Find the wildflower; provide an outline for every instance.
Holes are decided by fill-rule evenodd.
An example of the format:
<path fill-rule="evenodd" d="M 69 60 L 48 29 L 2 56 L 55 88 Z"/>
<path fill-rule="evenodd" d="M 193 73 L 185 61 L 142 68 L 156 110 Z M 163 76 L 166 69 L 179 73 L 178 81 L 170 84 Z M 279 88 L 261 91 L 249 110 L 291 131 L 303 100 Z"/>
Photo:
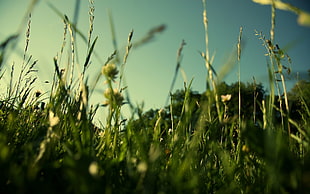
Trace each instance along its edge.
<path fill-rule="evenodd" d="M 170 136 L 173 132 L 174 131 L 170 128 L 169 127 L 168 133 Z"/>
<path fill-rule="evenodd" d="M 227 106 L 227 102 L 231 100 L 231 96 L 232 96 L 231 94 L 227 94 L 225 95 L 221 95 L 221 99 L 224 104 L 225 108 L 224 113 L 224 121 L 227 122 L 229 117 L 229 110 L 228 112 L 229 107 Z"/>
<path fill-rule="evenodd" d="M 138 172 L 143 173 L 145 173 L 146 172 L 148 167 L 146 162 L 140 162 L 137 167 Z"/>
<path fill-rule="evenodd" d="M 99 137 L 103 138 L 105 135 L 105 131 L 100 131 L 99 133 Z"/>
<path fill-rule="evenodd" d="M 115 80 L 118 73 L 118 71 L 116 65 L 114 63 L 110 63 L 108 64 L 104 66 L 103 66 L 102 70 L 102 74 L 106 76 L 106 78 L 113 81 Z"/>
<path fill-rule="evenodd" d="M 249 152 L 250 151 L 248 147 L 249 146 L 243 145 L 242 147 L 242 151 L 245 152 Z"/>
<path fill-rule="evenodd" d="M 89 169 L 88 169 L 90 174 L 93 176 L 97 176 L 99 172 L 99 170 L 98 163 L 94 161 L 89 165 Z"/>
<path fill-rule="evenodd" d="M 225 103 L 231 100 L 232 95 L 231 94 L 227 94 L 225 95 L 221 95 L 221 99 L 223 103 Z"/>
<path fill-rule="evenodd" d="M 104 93 L 104 95 L 107 100 L 105 103 L 106 105 L 114 103 L 118 105 L 122 105 L 124 99 L 121 93 L 116 89 L 107 88 Z"/>
<path fill-rule="evenodd" d="M 50 127 L 52 127 L 58 124 L 60 120 L 59 121 L 59 117 L 55 116 L 55 115 L 51 110 L 49 113 L 49 117 Z"/>

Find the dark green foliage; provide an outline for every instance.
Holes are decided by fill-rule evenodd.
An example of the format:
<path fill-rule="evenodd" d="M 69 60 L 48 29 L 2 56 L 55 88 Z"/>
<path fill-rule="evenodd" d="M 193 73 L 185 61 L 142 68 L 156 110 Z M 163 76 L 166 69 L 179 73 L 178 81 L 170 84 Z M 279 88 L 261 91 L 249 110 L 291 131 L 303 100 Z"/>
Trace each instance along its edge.
<path fill-rule="evenodd" d="M 65 87 L 59 86 L 56 92 L 63 93 L 52 97 L 45 110 L 37 109 L 35 112 L 32 106 L 19 109 L 6 105 L 2 100 L 1 115 L 0 151 L 1 161 L 1 192 L 33 193 L 45 190 L 49 193 L 61 192 L 72 193 L 107 192 L 120 193 L 136 192 L 141 193 L 146 192 L 183 193 L 187 192 L 200 193 L 207 192 L 234 193 L 246 192 L 265 193 L 300 192 L 307 187 L 309 158 L 306 146 L 302 156 L 298 150 L 301 144 L 295 143 L 290 146 L 286 134 L 278 130 L 263 130 L 259 124 L 253 122 L 251 116 L 245 118 L 240 132 L 235 119 L 227 123 L 219 123 L 217 119 L 199 126 L 203 114 L 201 106 L 207 99 L 204 95 L 187 91 L 178 91 L 172 95 L 172 105 L 161 111 L 150 110 L 142 114 L 137 119 L 129 120 L 121 133 L 100 129 L 92 125 L 88 115 L 78 108 L 82 99 L 70 97 Z M 57 125 L 53 126 L 54 136 L 48 136 L 48 131 L 50 127 L 49 111 L 53 111 L 61 119 Z M 234 93 L 235 84 L 229 85 L 222 83 L 224 91 Z M 243 103 L 247 104 L 247 100 L 252 101 L 251 91 L 242 96 Z M 38 156 L 45 141 L 46 150 L 38 161 Z M 235 114 L 237 107 L 232 106 L 234 99 L 228 104 L 232 108 L 231 115 Z M 93 163 L 97 168 L 95 174 L 90 174 L 90 167 Z M 249 109 L 242 114 L 252 115 L 253 109 Z M 113 152 L 114 136 L 118 135 Z M 154 140 L 156 130 L 161 131 Z M 262 99 L 265 91 L 261 90 Z M 79 119 L 79 112 L 83 119 Z"/>

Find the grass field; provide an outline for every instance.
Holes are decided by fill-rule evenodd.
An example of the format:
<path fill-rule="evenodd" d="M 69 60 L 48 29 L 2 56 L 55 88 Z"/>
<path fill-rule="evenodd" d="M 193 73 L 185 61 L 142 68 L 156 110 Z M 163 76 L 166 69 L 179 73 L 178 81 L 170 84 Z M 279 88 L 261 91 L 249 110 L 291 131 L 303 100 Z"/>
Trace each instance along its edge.
<path fill-rule="evenodd" d="M 129 32 L 125 55 L 120 57 L 116 51 L 107 59 L 95 83 L 89 84 L 85 74 L 96 49 L 97 38 L 92 36 L 94 21 L 92 13 L 94 9 L 90 6 L 90 27 L 88 36 L 81 34 L 70 20 L 64 16 L 64 42 L 68 42 L 71 60 L 61 60 L 63 52 L 54 58 L 54 79 L 49 93 L 37 91 L 35 86 L 37 77 L 36 68 L 37 63 L 28 53 L 28 47 L 31 19 L 28 24 L 22 69 L 17 79 L 13 78 L 14 66 L 11 72 L 11 80 L 6 92 L 0 99 L 0 193 L 308 193 L 310 189 L 310 159 L 309 155 L 310 125 L 309 97 L 306 88 L 296 85 L 295 90 L 300 94 L 294 96 L 299 106 L 292 108 L 293 99 L 286 88 L 285 77 L 290 68 L 290 58 L 274 42 L 275 8 L 273 4 L 270 37 L 258 32 L 257 37 L 265 47 L 268 59 L 269 93 L 259 97 L 256 88 L 260 84 L 252 83 L 253 89 L 248 98 L 243 97 L 243 83 L 237 82 L 235 96 L 222 93 L 223 89 L 218 78 L 226 75 L 218 75 L 212 68 L 213 57 L 209 56 L 208 43 L 208 27 L 206 7 L 204 7 L 202 24 L 205 28 L 206 51 L 201 53 L 208 71 L 207 80 L 208 90 L 196 96 L 191 90 L 191 82 L 185 83 L 178 99 L 176 93 L 168 97 L 168 106 L 161 109 L 144 112 L 141 107 L 134 105 L 126 94 L 126 88 L 121 88 L 127 59 L 132 51 L 134 31 Z M 72 72 L 76 69 L 75 56 L 75 33 L 85 39 L 88 49 L 79 76 Z M 89 100 L 100 77 L 105 79 L 104 85 L 103 104 L 91 105 Z M 242 49 L 242 27 L 240 29 L 235 55 L 229 63 L 240 63 Z M 93 122 L 99 106 L 103 106 L 107 113 L 100 126 L 95 126 Z M 1 44 L 0 69 L 3 65 L 3 59 L 6 50 L 5 46 L 15 39 L 13 35 Z M 244 108 L 245 101 L 250 102 L 251 116 L 246 116 Z M 131 116 L 127 118 L 121 112 L 124 106 L 130 107 Z M 181 61 L 178 57 L 176 69 L 177 75 Z M 181 58 L 183 42 L 177 52 Z M 7 72 L 0 71 L 0 79 Z M 304 81 L 304 86 L 309 87 L 309 81 Z M 232 106 L 237 107 L 231 115 Z M 61 52 L 67 48 L 64 43 Z M 159 27 L 154 33 L 163 29 Z M 66 66 L 66 70 L 59 67 Z M 175 85 L 172 81 L 171 88 Z"/>

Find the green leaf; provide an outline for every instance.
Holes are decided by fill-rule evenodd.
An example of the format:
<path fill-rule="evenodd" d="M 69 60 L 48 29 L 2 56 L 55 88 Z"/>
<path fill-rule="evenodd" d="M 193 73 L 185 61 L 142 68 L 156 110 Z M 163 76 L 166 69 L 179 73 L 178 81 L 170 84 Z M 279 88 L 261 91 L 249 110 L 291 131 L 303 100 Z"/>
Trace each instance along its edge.
<path fill-rule="evenodd" d="M 84 68 L 88 65 L 91 55 L 93 52 L 94 47 L 96 42 L 98 38 L 98 35 L 93 42 L 90 48 L 87 56 L 84 64 Z"/>

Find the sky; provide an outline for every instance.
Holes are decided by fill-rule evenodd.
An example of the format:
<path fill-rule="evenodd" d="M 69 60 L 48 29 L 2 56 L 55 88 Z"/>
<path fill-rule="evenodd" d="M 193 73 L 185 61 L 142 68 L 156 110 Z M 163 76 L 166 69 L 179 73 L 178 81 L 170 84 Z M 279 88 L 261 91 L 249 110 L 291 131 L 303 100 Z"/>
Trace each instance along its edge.
<path fill-rule="evenodd" d="M 186 73 L 186 81 L 179 72 L 174 89 L 183 89 L 185 80 L 188 84 L 193 79 L 192 90 L 201 92 L 205 91 L 207 72 L 204 61 L 199 53 L 206 51 L 205 36 L 202 13 L 203 7 L 201 0 L 94 0 L 95 12 L 93 39 L 98 36 L 95 51 L 101 60 L 105 61 L 114 52 L 109 19 L 109 13 L 111 13 L 118 47 L 122 55 L 127 42 L 128 34 L 133 30 L 133 41 L 139 41 L 150 29 L 164 24 L 167 28 L 161 33 L 156 35 L 153 41 L 131 50 L 124 70 L 127 89 L 134 104 L 140 104 L 144 102 L 145 110 L 152 108 L 160 108 L 164 106 L 168 95 L 177 61 L 177 52 L 183 39 L 186 43 L 182 52 L 181 68 Z M 243 28 L 242 40 L 244 41 L 240 65 L 240 73 L 242 82 L 252 82 L 253 77 L 264 85 L 268 84 L 266 51 L 255 32 L 261 32 L 269 39 L 271 7 L 257 4 L 249 0 L 207 0 L 207 13 L 209 24 L 209 47 L 210 55 L 214 55 L 213 66 L 217 72 L 225 65 L 228 57 L 236 47 L 240 27 Z M 48 3 L 52 4 L 62 13 L 66 15 L 73 20 L 76 0 L 40 0 L 32 10 L 30 40 L 28 53 L 38 60 L 37 66 L 39 78 L 38 89 L 45 91 L 50 90 L 50 85 L 43 83 L 47 80 L 51 82 L 54 70 L 53 59 L 59 52 L 63 41 L 63 21 L 51 8 Z M 298 26 L 296 14 L 287 11 L 277 10 L 276 17 L 275 42 L 282 48 L 287 49 L 287 53 L 292 59 L 292 71 L 305 75 L 310 66 L 310 27 Z M 0 0 L 0 43 L 11 35 L 19 31 L 25 34 L 27 23 L 24 16 L 32 0 Z M 13 62 L 17 66 L 22 62 L 22 55 L 25 45 L 25 38 L 21 37 L 17 46 L 8 57 L 4 68 L 7 69 L 5 77 L 1 82 L 2 87 L 8 83 L 9 71 Z M 81 0 L 77 25 L 78 29 L 87 36 L 89 29 L 89 1 Z M 94 104 L 104 102 L 103 92 L 106 86 L 101 79 L 90 101 Z M 101 70 L 102 65 L 94 56 L 87 73 L 89 80 L 93 80 Z M 80 65 L 84 62 L 86 50 L 85 44 L 77 37 L 77 51 Z M 310 2 L 306 0 L 285 0 L 288 2 L 310 13 Z M 230 84 L 238 81 L 238 66 L 236 65 L 223 80 Z M 294 83 L 294 79 L 288 82 L 290 88 Z"/>

